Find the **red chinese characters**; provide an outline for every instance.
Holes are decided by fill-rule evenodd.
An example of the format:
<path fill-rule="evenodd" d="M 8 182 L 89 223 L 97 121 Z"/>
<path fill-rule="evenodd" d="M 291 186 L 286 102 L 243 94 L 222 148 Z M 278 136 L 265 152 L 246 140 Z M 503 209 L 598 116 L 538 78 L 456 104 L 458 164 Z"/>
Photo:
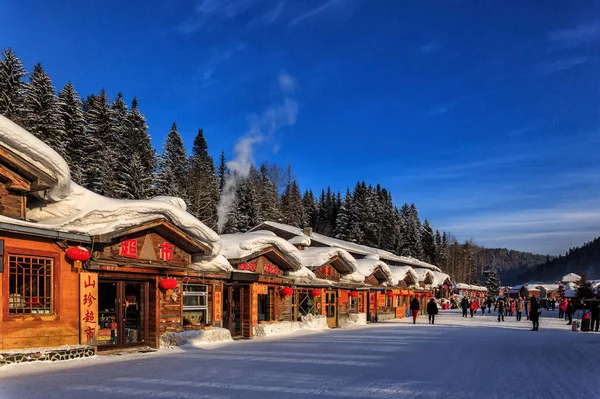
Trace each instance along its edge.
<path fill-rule="evenodd" d="M 121 242 L 120 250 L 119 254 L 124 257 L 137 259 L 138 258 L 137 247 L 137 240 L 135 239 L 123 239 Z"/>
<path fill-rule="evenodd" d="M 164 243 L 160 244 L 159 243 L 160 253 L 160 258 L 164 260 L 165 261 L 169 261 L 173 259 L 173 252 L 174 246 L 169 243 L 165 241 Z"/>
<path fill-rule="evenodd" d="M 93 304 L 96 299 L 91 293 L 85 293 L 83 297 L 83 304 L 88 306 L 89 307 Z"/>
<path fill-rule="evenodd" d="M 254 272 L 256 271 L 256 266 L 254 261 L 252 261 L 248 263 L 242 263 L 238 265 L 238 270 L 244 270 Z"/>
<path fill-rule="evenodd" d="M 89 274 L 87 277 L 87 281 L 84 281 L 84 288 L 86 288 L 90 287 L 95 288 L 96 284 L 96 281 L 91 279 L 91 277 Z"/>
<path fill-rule="evenodd" d="M 333 268 L 330 266 L 325 266 L 321 267 L 321 273 L 326 276 L 332 276 L 333 274 Z"/>
<path fill-rule="evenodd" d="M 270 264 L 267 264 L 264 269 L 264 273 L 267 274 L 277 275 L 279 274 L 279 270 L 278 266 Z"/>
<path fill-rule="evenodd" d="M 95 316 L 94 312 L 90 310 L 86 310 L 83 319 L 84 322 L 90 323 L 94 323 L 95 321 Z"/>

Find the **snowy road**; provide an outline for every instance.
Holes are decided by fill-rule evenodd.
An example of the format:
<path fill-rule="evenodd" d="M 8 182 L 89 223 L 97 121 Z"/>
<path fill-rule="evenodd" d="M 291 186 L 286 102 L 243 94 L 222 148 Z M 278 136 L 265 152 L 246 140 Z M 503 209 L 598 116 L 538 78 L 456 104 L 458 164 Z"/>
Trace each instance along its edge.
<path fill-rule="evenodd" d="M 571 332 L 564 322 L 556 320 L 556 312 L 544 312 L 553 319 L 542 317 L 540 331 L 531 333 L 528 321 L 498 323 L 493 315 L 465 319 L 453 311 L 442 313 L 436 326 L 429 326 L 424 316 L 416 326 L 405 320 L 379 324 L 351 330 L 336 330 L 269 340 L 240 341 L 207 349 L 175 350 L 140 355 L 106 356 L 56 363 L 13 365 L 0 368 L 0 399 L 136 398 L 299 398 L 335 397 L 344 398 L 565 398 L 577 397 L 600 398 L 600 389 L 597 368 L 600 363 L 600 334 Z"/>

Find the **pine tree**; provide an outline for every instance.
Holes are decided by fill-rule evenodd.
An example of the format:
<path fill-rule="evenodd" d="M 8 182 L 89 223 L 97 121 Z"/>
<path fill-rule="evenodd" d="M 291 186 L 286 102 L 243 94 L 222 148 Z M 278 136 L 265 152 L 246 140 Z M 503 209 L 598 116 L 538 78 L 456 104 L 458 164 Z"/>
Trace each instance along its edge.
<path fill-rule="evenodd" d="M 88 132 L 88 142 L 86 148 L 88 155 L 89 162 L 84 175 L 85 187 L 99 194 L 111 197 L 115 195 L 114 184 L 116 165 L 117 167 L 118 150 L 115 135 L 113 130 L 112 111 L 110 105 L 110 101 L 104 89 L 102 89 L 99 95 L 89 96 L 83 106 L 87 109 L 86 116 L 86 124 Z"/>
<path fill-rule="evenodd" d="M 235 199 L 230 211 L 228 220 L 225 226 L 224 232 L 229 234 L 236 233 L 245 232 L 259 224 L 259 205 L 254 188 L 249 179 L 245 178 L 239 181 L 235 191 Z"/>
<path fill-rule="evenodd" d="M 312 190 L 306 190 L 304 194 L 302 199 L 303 203 L 304 214 L 303 219 L 303 227 L 310 227 L 314 228 L 317 224 L 318 212 L 318 205 L 316 199 Z"/>
<path fill-rule="evenodd" d="M 224 150 L 222 150 L 219 159 L 219 166 L 217 170 L 217 176 L 218 180 L 219 192 L 222 193 L 226 180 L 228 172 Z"/>
<path fill-rule="evenodd" d="M 278 196 L 276 189 L 269 177 L 268 169 L 266 163 L 260 166 L 260 172 L 257 171 L 253 173 L 251 172 L 251 177 L 254 173 L 253 182 L 254 184 L 260 211 L 260 221 L 281 221 L 283 217 L 280 210 Z"/>
<path fill-rule="evenodd" d="M 12 50 L 11 48 L 5 48 L 2 53 L 2 59 L 0 59 L 0 113 L 18 124 L 23 124 L 24 110 L 24 103 L 26 95 L 26 86 L 23 78 L 28 75 L 21 61 Z"/>
<path fill-rule="evenodd" d="M 192 152 L 189 162 L 189 175 L 190 183 L 188 186 L 188 196 L 190 204 L 189 212 L 212 229 L 216 228 L 218 219 L 217 214 L 217 209 L 219 198 L 219 192 L 218 181 L 212 157 L 208 154 L 208 147 L 204 135 L 203 130 L 199 129 L 198 133 L 194 141 Z"/>
<path fill-rule="evenodd" d="M 576 293 L 576 303 L 581 303 L 581 301 L 585 301 L 586 299 L 590 299 L 595 297 L 593 290 L 592 284 L 588 280 L 587 273 L 582 274 L 578 283 L 578 287 Z"/>
<path fill-rule="evenodd" d="M 349 238 L 353 215 L 352 212 L 353 205 L 353 201 L 352 194 L 348 188 L 340 210 L 337 216 L 335 234 L 335 238 L 343 240 L 348 240 Z"/>
<path fill-rule="evenodd" d="M 66 144 L 67 139 L 63 124 L 60 115 L 60 109 L 59 102 L 50 78 L 43 69 L 40 63 L 35 65 L 33 72 L 30 77 L 30 82 L 26 86 L 27 93 L 24 104 L 25 113 L 24 116 L 24 124 L 28 131 L 47 144 L 64 158 L 66 158 Z"/>
<path fill-rule="evenodd" d="M 145 118 L 138 109 L 138 99 L 134 97 L 129 111 L 127 114 L 126 121 L 127 130 L 125 134 L 124 141 L 126 152 L 133 153 L 137 159 L 136 163 L 132 161 L 130 166 L 129 181 L 125 180 L 125 184 L 128 189 L 128 196 L 137 199 L 147 199 L 154 196 L 157 165 L 158 163 L 156 151 L 152 145 Z"/>
<path fill-rule="evenodd" d="M 71 82 L 68 82 L 60 92 L 59 95 L 60 117 L 66 134 L 65 153 L 65 159 L 69 165 L 71 174 L 71 179 L 78 184 L 83 185 L 85 172 L 88 165 L 88 155 L 85 149 L 87 144 L 88 138 L 85 128 L 85 117 L 82 102 L 78 96 Z"/>
<path fill-rule="evenodd" d="M 284 222 L 295 227 L 302 227 L 303 223 L 303 217 L 304 213 L 302 197 L 298 184 L 296 180 L 292 180 L 292 182 L 287 185 L 281 200 L 281 208 Z"/>
<path fill-rule="evenodd" d="M 427 218 L 425 220 L 422 227 L 421 234 L 421 242 L 423 250 L 423 260 L 428 263 L 435 264 L 437 263 L 436 254 L 435 238 L 434 235 L 433 230 Z"/>
<path fill-rule="evenodd" d="M 442 237 L 440 231 L 436 229 L 435 234 L 435 256 L 436 262 L 435 264 L 440 266 L 441 268 L 441 263 Z"/>
<path fill-rule="evenodd" d="M 131 168 L 132 151 L 127 145 L 127 136 L 131 130 L 129 125 L 127 105 L 123 99 L 123 95 L 120 91 L 111 107 L 111 120 L 114 144 L 114 152 L 116 156 L 114 163 L 114 168 L 112 172 L 111 189 L 112 196 L 116 198 L 134 199 L 135 197 L 130 188 L 132 183 Z"/>
<path fill-rule="evenodd" d="M 188 166 L 186 153 L 181 136 L 177 129 L 177 124 L 173 122 L 172 127 L 167 136 L 160 160 L 160 168 L 158 178 L 158 193 L 161 195 L 174 196 L 182 198 L 187 202 L 187 192 L 186 187 Z"/>
<path fill-rule="evenodd" d="M 487 293 L 488 297 L 494 301 L 499 294 L 500 288 L 501 283 L 499 274 L 497 269 L 493 268 L 485 271 L 486 280 L 485 284 L 488 291 Z"/>

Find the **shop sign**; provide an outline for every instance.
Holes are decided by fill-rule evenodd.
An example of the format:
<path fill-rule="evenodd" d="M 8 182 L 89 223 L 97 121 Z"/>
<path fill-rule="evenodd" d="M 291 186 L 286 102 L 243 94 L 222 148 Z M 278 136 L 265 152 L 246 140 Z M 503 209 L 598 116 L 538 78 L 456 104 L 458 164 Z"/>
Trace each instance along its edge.
<path fill-rule="evenodd" d="M 216 287 L 215 286 L 214 297 L 214 302 L 213 306 L 214 312 L 214 321 L 221 321 L 222 319 L 222 293 L 220 289 Z"/>
<path fill-rule="evenodd" d="M 98 319 L 97 321 L 98 309 L 98 273 L 81 272 L 80 275 L 80 324 L 80 342 L 84 344 L 93 345 L 96 341 L 97 337 Z"/>
<path fill-rule="evenodd" d="M 144 240 L 141 252 L 142 256 L 138 255 L 138 240 L 134 238 L 123 238 L 120 242 L 119 255 L 127 258 L 136 259 L 156 259 L 155 251 L 151 249 L 152 243 L 152 239 L 147 235 Z M 159 258 L 166 262 L 173 260 L 173 255 L 175 246 L 167 241 L 165 241 L 155 246 L 158 247 Z"/>

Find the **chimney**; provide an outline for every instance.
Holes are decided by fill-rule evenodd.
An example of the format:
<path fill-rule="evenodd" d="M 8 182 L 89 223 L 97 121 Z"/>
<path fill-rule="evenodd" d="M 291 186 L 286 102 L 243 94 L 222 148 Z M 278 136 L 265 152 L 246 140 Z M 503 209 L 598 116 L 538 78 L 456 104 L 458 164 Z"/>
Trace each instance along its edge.
<path fill-rule="evenodd" d="M 309 236 L 307 237 L 312 237 L 313 231 L 312 227 L 305 227 L 303 230 L 304 235 Z"/>

